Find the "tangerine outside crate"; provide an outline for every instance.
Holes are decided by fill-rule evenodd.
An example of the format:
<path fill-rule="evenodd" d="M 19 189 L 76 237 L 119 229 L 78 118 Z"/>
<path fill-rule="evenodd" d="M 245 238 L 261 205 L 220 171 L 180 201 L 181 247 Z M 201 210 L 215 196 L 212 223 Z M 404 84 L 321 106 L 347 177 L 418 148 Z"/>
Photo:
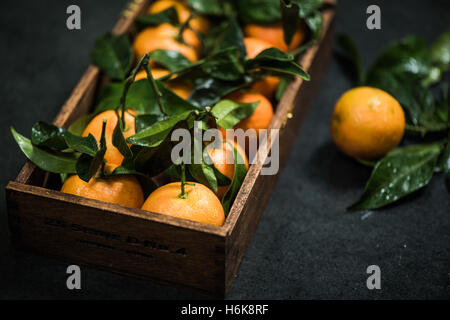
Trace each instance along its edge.
<path fill-rule="evenodd" d="M 266 146 L 260 163 L 251 166 L 239 193 L 223 226 L 218 227 L 80 197 L 59 192 L 53 183 L 55 176 L 44 172 L 28 161 L 16 179 L 7 185 L 6 194 L 9 222 L 13 244 L 38 253 L 80 264 L 93 266 L 114 272 L 153 280 L 163 283 L 194 288 L 223 297 L 229 289 L 279 175 L 259 175 L 270 148 Z M 311 74 L 311 81 L 307 82 L 299 78 L 292 82 L 278 104 L 271 128 L 280 129 L 280 171 L 285 162 L 306 112 L 317 90 L 331 55 L 332 31 L 335 1 L 328 0 L 323 11 L 324 26 L 321 41 L 301 56 L 300 64 Z M 98 68 L 90 65 L 54 121 L 55 125 L 67 127 L 75 120 L 91 111 L 98 88 L 104 82 Z M 113 30 L 117 34 L 132 31 L 134 17 L 144 13 L 151 0 L 135 0 L 127 8 Z"/>

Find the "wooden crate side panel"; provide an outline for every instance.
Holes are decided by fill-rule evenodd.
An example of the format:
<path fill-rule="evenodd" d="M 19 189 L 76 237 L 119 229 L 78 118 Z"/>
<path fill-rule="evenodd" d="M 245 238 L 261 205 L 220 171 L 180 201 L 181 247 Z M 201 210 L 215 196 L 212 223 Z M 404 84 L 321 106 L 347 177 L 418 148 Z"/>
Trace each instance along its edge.
<path fill-rule="evenodd" d="M 248 181 L 254 181 L 251 187 L 247 189 L 243 188 L 241 196 L 237 198 L 237 206 L 241 207 L 236 223 L 230 223 L 230 234 L 227 238 L 226 247 L 226 291 L 228 291 L 248 246 L 253 236 L 263 212 L 278 178 L 279 174 L 287 159 L 293 144 L 297 136 L 301 124 L 319 86 L 329 60 L 331 56 L 332 38 L 332 24 L 334 16 L 334 12 L 328 10 L 324 15 L 326 26 L 326 32 L 320 45 L 316 49 L 317 51 L 310 52 L 311 56 L 311 63 L 308 69 L 312 80 L 308 82 L 303 81 L 293 102 L 287 99 L 280 102 L 281 108 L 289 108 L 282 114 L 292 113 L 293 117 L 285 122 L 285 119 L 276 119 L 272 125 L 276 127 L 280 124 L 282 129 L 280 131 L 280 169 L 277 175 L 269 176 L 259 174 L 259 168 L 255 172 L 249 171 Z M 279 121 L 283 123 L 276 123 Z"/>
<path fill-rule="evenodd" d="M 224 253 L 225 238 L 216 235 L 124 214 L 117 213 L 97 207 L 89 207 L 75 201 L 65 201 L 52 197 L 53 190 L 35 192 L 35 189 L 45 189 L 11 183 L 7 189 L 7 201 L 9 220 L 13 243 L 36 252 L 77 263 L 96 266 L 118 272 L 166 282 L 175 283 L 213 293 L 223 294 L 225 281 L 224 277 L 225 271 Z"/>

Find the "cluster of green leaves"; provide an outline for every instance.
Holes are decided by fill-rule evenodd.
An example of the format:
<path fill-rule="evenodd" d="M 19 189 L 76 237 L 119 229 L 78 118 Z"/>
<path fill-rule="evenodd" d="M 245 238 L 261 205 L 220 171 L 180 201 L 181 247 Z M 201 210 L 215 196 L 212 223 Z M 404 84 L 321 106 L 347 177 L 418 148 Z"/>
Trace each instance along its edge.
<path fill-rule="evenodd" d="M 99 147 L 95 138 L 91 134 L 87 137 L 81 137 L 73 134 L 63 129 L 44 122 L 38 122 L 33 126 L 31 134 L 31 140 L 26 138 L 11 128 L 12 133 L 14 138 L 23 152 L 28 158 L 32 162 L 45 171 L 61 174 L 78 174 L 81 179 L 88 182 L 99 170 L 104 162 L 104 157 L 106 150 L 106 145 L 104 133 L 104 127 Z"/>
<path fill-rule="evenodd" d="M 164 172 L 169 175 L 179 179 L 181 175 L 180 170 L 181 163 L 171 163 L 171 152 L 177 142 L 170 141 L 174 130 L 181 128 L 189 130 L 191 137 L 195 137 L 194 130 L 200 130 L 202 136 L 204 130 L 208 129 L 208 121 L 212 120 L 225 128 L 232 128 L 243 119 L 251 115 L 258 103 L 239 103 L 229 100 L 222 100 L 210 109 L 199 110 L 194 107 L 183 112 L 166 116 L 158 121 L 154 121 L 154 115 L 139 115 L 136 119 L 136 134 L 126 140 L 131 144 L 131 156 L 125 159 L 122 167 L 129 170 L 135 170 L 150 176 L 154 176 Z M 202 163 L 191 162 L 185 165 L 187 172 L 187 178 L 191 181 L 196 181 L 207 186 L 216 192 L 218 186 L 231 185 L 221 202 L 227 214 L 246 175 L 246 169 L 243 161 L 235 149 L 235 175 L 231 181 L 220 173 L 210 161 L 205 161 L 208 157 L 204 142 L 193 140 L 191 156 L 198 152 L 202 155 Z M 201 124 L 199 128 L 194 128 L 194 120 Z M 143 121 L 143 125 L 137 124 Z"/>
<path fill-rule="evenodd" d="M 380 54 L 367 72 L 363 69 L 361 57 L 353 40 L 347 35 L 338 35 L 338 42 L 341 56 L 349 62 L 355 82 L 359 86 L 365 85 L 381 89 L 389 93 L 398 100 L 405 112 L 406 118 L 406 133 L 416 139 L 420 139 L 429 134 L 437 142 L 418 144 L 397 148 L 375 163 L 373 171 L 360 200 L 347 209 L 352 210 L 363 210 L 379 208 L 396 201 L 427 185 L 434 173 L 445 172 L 450 180 L 450 104 L 448 98 L 448 83 L 442 84 L 442 97 L 435 98 L 430 87 L 439 84 L 443 73 L 449 70 L 450 62 L 450 30 L 441 35 L 438 40 L 428 47 L 425 40 L 417 36 L 410 36 L 395 42 L 390 45 Z"/>

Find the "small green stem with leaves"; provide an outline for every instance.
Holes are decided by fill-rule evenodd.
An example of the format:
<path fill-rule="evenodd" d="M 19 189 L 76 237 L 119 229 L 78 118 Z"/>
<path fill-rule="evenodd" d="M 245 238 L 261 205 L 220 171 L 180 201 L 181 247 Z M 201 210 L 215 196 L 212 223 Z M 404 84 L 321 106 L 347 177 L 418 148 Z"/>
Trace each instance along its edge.
<path fill-rule="evenodd" d="M 195 184 L 186 182 L 186 174 L 185 172 L 186 170 L 184 162 L 182 162 L 181 165 L 181 192 L 178 197 L 182 199 L 186 199 L 188 196 L 188 195 L 185 189 L 185 185 L 194 186 L 195 186 Z"/>
<path fill-rule="evenodd" d="M 160 92 L 152 75 L 149 67 L 150 61 L 150 57 L 148 53 L 147 53 L 141 57 L 136 66 L 132 71 L 130 75 L 126 80 L 125 85 L 120 101 L 119 106 L 115 109 L 121 111 L 120 124 L 121 122 L 121 130 L 126 131 L 125 113 L 126 111 L 126 98 L 130 87 L 134 82 L 137 74 L 142 67 L 146 70 L 147 76 L 154 91 L 156 96 L 157 102 L 161 112 L 164 114 L 163 110 L 164 110 L 161 98 L 162 96 L 161 92 Z"/>

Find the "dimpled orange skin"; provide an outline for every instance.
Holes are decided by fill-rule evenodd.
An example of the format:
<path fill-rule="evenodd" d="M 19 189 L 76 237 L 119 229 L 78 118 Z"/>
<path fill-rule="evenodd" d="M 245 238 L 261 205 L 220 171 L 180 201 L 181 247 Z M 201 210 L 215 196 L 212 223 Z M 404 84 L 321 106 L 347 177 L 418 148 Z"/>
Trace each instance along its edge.
<path fill-rule="evenodd" d="M 245 153 L 241 147 L 236 143 L 230 140 L 224 141 L 221 143 L 222 148 L 214 148 L 208 149 L 208 153 L 216 169 L 232 181 L 234 174 L 234 153 L 233 146 L 244 160 L 245 162 L 246 169 L 248 169 L 249 165 L 247 157 Z M 229 188 L 229 186 L 218 186 L 217 195 L 221 200 Z"/>
<path fill-rule="evenodd" d="M 107 171 L 112 172 L 117 167 L 121 165 L 124 157 L 116 147 L 112 144 L 112 136 L 118 120 L 116 112 L 113 110 L 108 110 L 101 113 L 92 119 L 83 132 L 82 136 L 87 137 L 90 133 L 94 136 L 98 143 L 100 143 L 103 121 L 105 119 L 107 120 L 105 132 L 106 146 L 107 150 L 104 157 L 107 164 Z M 125 139 L 135 134 L 135 119 L 133 115 L 137 115 L 134 110 L 129 109 L 125 114 L 125 120 L 127 131 L 123 132 Z"/>
<path fill-rule="evenodd" d="M 138 181 L 134 176 L 128 175 L 120 175 L 110 176 L 106 178 L 93 178 L 88 182 L 81 180 L 77 175 L 73 175 L 66 180 L 62 187 L 61 192 L 62 192 L 88 198 L 112 203 L 133 208 L 140 208 L 144 201 L 144 197 L 142 188 Z"/>
<path fill-rule="evenodd" d="M 175 7 L 176 12 L 177 11 L 180 23 L 182 24 L 187 21 L 191 13 L 190 9 L 185 4 L 183 1 L 167 0 L 160 0 L 153 3 L 149 8 L 148 13 L 153 14 L 158 13 L 167 9 L 171 7 Z M 189 25 L 193 29 L 199 31 L 204 34 L 206 34 L 209 28 L 209 24 L 208 20 L 203 17 L 199 16 L 195 16 L 190 20 Z"/>
<path fill-rule="evenodd" d="M 167 82 L 166 86 L 179 96 L 183 98 L 183 99 L 187 99 L 192 91 L 193 90 L 192 85 L 183 81 L 184 82 L 177 81 L 173 81 L 168 83 Z M 151 70 L 152 74 L 155 79 L 158 79 L 170 73 L 169 72 L 169 71 L 165 69 L 153 68 Z M 145 70 L 143 70 L 136 74 L 135 81 L 136 81 L 147 78 L 147 75 Z"/>
<path fill-rule="evenodd" d="M 283 28 L 281 23 L 277 23 L 273 24 L 265 25 L 252 24 L 248 24 L 244 26 L 244 32 L 245 36 L 257 38 L 262 39 L 272 44 L 272 46 L 277 48 L 284 52 L 288 52 L 298 48 L 305 38 L 305 32 L 303 28 L 299 28 L 295 33 L 292 38 L 289 49 L 284 41 L 284 35 Z"/>
<path fill-rule="evenodd" d="M 365 160 L 372 160 L 379 159 L 398 146 L 404 135 L 405 123 L 405 116 L 402 108 L 395 98 L 386 92 L 377 88 L 365 87 L 359 87 L 347 91 L 341 96 L 337 102 L 331 118 L 331 135 L 334 142 L 339 149 L 349 156 Z"/>
<path fill-rule="evenodd" d="M 140 32 L 136 37 L 133 44 L 133 49 L 137 57 L 140 57 L 146 53 L 159 49 L 177 51 L 183 55 L 192 62 L 196 62 L 198 59 L 198 53 L 201 49 L 201 43 L 193 30 L 185 29 L 183 33 L 183 37 L 184 43 L 178 42 L 176 39 L 179 32 L 179 28 L 175 27 L 168 23 L 165 23 L 158 26 L 147 28 Z"/>
<path fill-rule="evenodd" d="M 277 88 L 280 81 L 278 77 L 273 76 L 269 76 L 264 79 L 256 82 L 252 85 L 251 90 L 262 94 L 269 99 L 272 98 Z M 256 38 L 248 37 L 244 37 L 244 43 L 246 47 L 246 53 L 249 58 L 255 58 L 258 54 L 267 49 L 273 47 L 273 45 L 266 41 Z"/>
<path fill-rule="evenodd" d="M 185 190 L 188 196 L 183 199 L 179 197 L 181 190 L 181 182 L 173 182 L 158 188 L 150 194 L 141 209 L 153 212 L 209 224 L 217 226 L 222 226 L 225 220 L 225 216 L 223 208 L 220 201 L 213 191 L 198 182 L 192 183 L 196 186 L 185 185 Z"/>

